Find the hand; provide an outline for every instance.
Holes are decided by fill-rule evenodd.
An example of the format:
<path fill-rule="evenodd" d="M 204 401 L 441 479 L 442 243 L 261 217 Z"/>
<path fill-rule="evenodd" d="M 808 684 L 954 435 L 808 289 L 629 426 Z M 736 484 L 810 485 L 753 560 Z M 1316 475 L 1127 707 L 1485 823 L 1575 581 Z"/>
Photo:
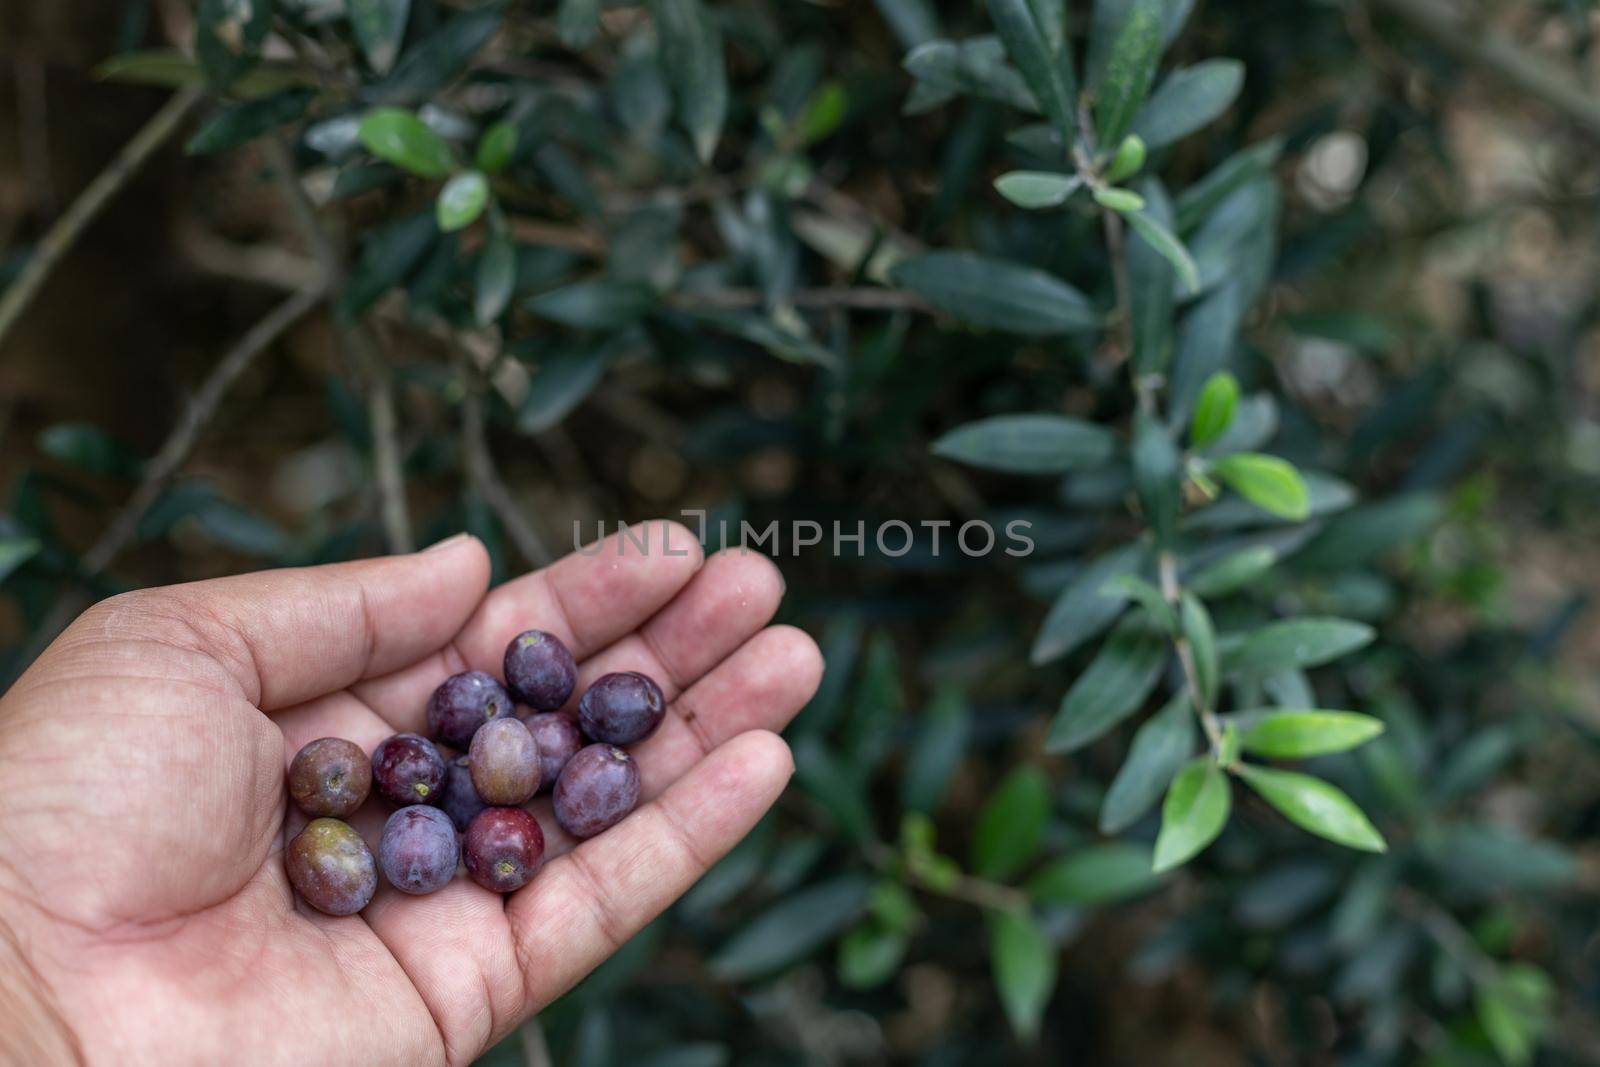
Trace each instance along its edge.
<path fill-rule="evenodd" d="M 793 627 L 766 627 L 784 591 L 777 569 L 763 557 L 729 550 L 705 560 L 684 527 L 652 522 L 648 555 L 608 538 L 595 556 L 573 555 L 486 594 L 489 566 L 483 546 L 464 535 L 419 553 L 315 568 L 273 571 L 125 594 L 89 609 L 0 700 L 0 1062 L 368 1064 L 464 1064 L 578 981 L 679 896 L 756 823 L 785 787 L 793 763 L 779 731 L 816 690 L 822 663 L 814 642 Z M 310 739 L 339 735 L 370 749 L 391 732 L 423 729 L 426 697 L 445 676 L 474 666 L 499 675 L 504 644 L 530 626 L 558 633 L 579 660 L 579 689 L 609 670 L 639 669 L 658 679 L 673 705 L 659 731 L 636 749 L 642 776 L 641 806 L 618 826 L 577 846 L 554 825 L 546 796 L 534 805 L 548 838 L 547 862 L 529 886 L 502 898 L 460 876 L 433 896 L 409 897 L 384 884 L 361 916 L 325 917 L 294 897 L 281 862 L 284 845 L 306 820 L 286 804 L 286 762 Z M 372 800 L 352 820 L 374 847 L 386 813 Z"/>

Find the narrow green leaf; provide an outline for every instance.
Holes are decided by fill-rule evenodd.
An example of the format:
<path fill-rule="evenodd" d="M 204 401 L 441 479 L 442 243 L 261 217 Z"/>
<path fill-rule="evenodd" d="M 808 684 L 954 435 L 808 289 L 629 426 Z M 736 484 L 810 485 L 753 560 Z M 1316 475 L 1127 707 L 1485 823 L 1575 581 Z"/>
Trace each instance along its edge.
<path fill-rule="evenodd" d="M 1012 1027 L 1026 1041 L 1037 1035 L 1041 1018 L 1056 984 L 1058 960 L 1056 946 L 1031 915 L 1024 912 L 1003 911 L 990 913 L 989 922 L 991 965 L 998 995 Z"/>
<path fill-rule="evenodd" d="M 1375 631 L 1364 623 L 1329 617 L 1304 617 L 1270 623 L 1230 642 L 1222 655 L 1225 670 L 1258 676 L 1285 669 L 1314 667 L 1333 661 L 1370 643 Z"/>
<path fill-rule="evenodd" d="M 455 15 L 405 52 L 385 79 L 368 90 L 369 99 L 381 103 L 414 103 L 425 99 L 458 76 L 475 53 L 489 42 L 499 28 L 503 14 L 501 4 L 490 4 Z"/>
<path fill-rule="evenodd" d="M 841 983 L 848 988 L 859 990 L 871 989 L 881 985 L 896 973 L 909 945 L 909 937 L 904 933 L 886 928 L 875 922 L 867 922 L 850 929 L 839 942 L 838 972 Z"/>
<path fill-rule="evenodd" d="M 1043 414 L 1024 414 L 991 417 L 962 425 L 938 438 L 930 448 L 935 455 L 989 470 L 1028 475 L 1057 475 L 1075 469 L 1097 466 L 1112 457 L 1116 437 L 1105 427 L 1066 416 Z"/>
<path fill-rule="evenodd" d="M 1310 832 L 1355 849 L 1378 852 L 1387 851 L 1382 837 L 1352 800 L 1339 789 L 1327 782 L 1309 775 L 1245 764 L 1240 766 L 1238 773 L 1256 792 L 1293 822 Z"/>
<path fill-rule="evenodd" d="M 708 963 L 713 974 L 723 981 L 744 981 L 777 971 L 807 956 L 857 919 L 872 883 L 864 876 L 848 873 L 787 896 L 739 930 L 715 952 Z"/>
<path fill-rule="evenodd" d="M 1214 59 L 1174 71 L 1165 79 L 1139 112 L 1133 123 L 1132 132 L 1137 133 L 1151 149 L 1163 147 L 1201 128 L 1217 117 L 1233 102 L 1243 85 L 1244 65 L 1235 59 Z"/>
<path fill-rule="evenodd" d="M 1220 438 L 1232 423 L 1238 403 L 1239 387 L 1237 380 L 1231 373 L 1223 371 L 1212 375 L 1202 388 L 1196 403 L 1190 430 L 1191 444 L 1198 449 Z"/>
<path fill-rule="evenodd" d="M 1270 570 L 1278 558 L 1276 550 L 1271 545 L 1254 545 L 1237 550 L 1211 563 L 1187 580 L 1186 586 L 1201 597 L 1217 598 L 1234 592 L 1250 584 Z"/>
<path fill-rule="evenodd" d="M 851 98 L 842 83 L 829 80 L 812 93 L 793 125 L 794 133 L 801 145 L 812 145 L 828 137 L 838 129 L 848 114 Z"/>
<path fill-rule="evenodd" d="M 456 174 L 441 188 L 436 201 L 437 222 L 441 231 L 447 233 L 462 229 L 470 225 L 480 217 L 488 204 L 490 187 L 484 173 L 474 170 Z"/>
<path fill-rule="evenodd" d="M 1006 879 L 1018 873 L 1036 854 L 1050 814 L 1050 791 L 1048 777 L 1036 766 L 1024 765 L 1011 772 L 985 803 L 979 813 L 972 841 L 971 864 L 976 873 L 985 878 Z"/>
<path fill-rule="evenodd" d="M 1181 502 L 1180 456 L 1164 422 L 1152 414 L 1142 411 L 1135 415 L 1131 456 L 1134 484 L 1145 519 L 1153 533 L 1158 547 L 1170 546 L 1175 535 Z"/>
<path fill-rule="evenodd" d="M 918 80 L 911 100 L 906 109 L 911 112 L 920 89 L 923 99 L 915 110 L 925 110 L 959 94 L 970 95 L 999 102 L 1026 112 L 1039 112 L 1039 104 L 1020 73 L 1006 62 L 1004 46 L 995 37 L 976 37 L 964 41 L 934 40 L 920 45 L 907 54 L 903 66 Z"/>
<path fill-rule="evenodd" d="M 592 392 L 603 376 L 608 360 L 608 350 L 602 346 L 547 355 L 540 359 L 538 369 L 531 379 L 528 393 L 517 415 L 517 429 L 526 434 L 538 434 L 557 425 Z"/>
<path fill-rule="evenodd" d="M 897 262 L 889 273 L 894 283 L 917 293 L 936 308 L 964 322 L 1025 335 L 1051 336 L 1097 329 L 1102 318 L 1085 295 L 1052 273 L 970 252 L 936 250 Z"/>
<path fill-rule="evenodd" d="M 1153 870 L 1158 873 L 1174 868 L 1186 862 L 1205 848 L 1220 834 L 1227 821 L 1231 808 L 1231 794 L 1225 775 L 1210 757 L 1202 756 L 1192 760 L 1181 769 L 1168 791 L 1163 807 L 1161 828 L 1155 844 Z"/>
<path fill-rule="evenodd" d="M 1526 1067 L 1534 1061 L 1539 1042 L 1548 1026 L 1551 1007 L 1556 995 L 1554 984 L 1546 972 L 1531 964 L 1515 962 L 1503 967 L 1495 980 L 1478 986 L 1475 993 L 1475 1007 L 1478 1020 L 1495 1052 L 1508 1067 Z"/>
<path fill-rule="evenodd" d="M 346 10 L 356 39 L 369 65 L 376 74 L 385 75 L 392 69 L 404 37 L 410 6 L 410 0 L 346 0 Z"/>
<path fill-rule="evenodd" d="M 340 311 L 347 316 L 359 315 L 387 290 L 407 277 L 433 248 L 440 235 L 432 212 L 422 212 L 391 223 L 375 231 L 364 240 L 359 261 L 349 275 L 340 299 Z"/>
<path fill-rule="evenodd" d="M 1098 204 L 1109 209 L 1125 215 L 1140 212 L 1145 206 L 1145 199 L 1140 195 L 1130 190 L 1112 187 L 1101 187 L 1093 190 L 1093 197 Z"/>
<path fill-rule="evenodd" d="M 1093 742 L 1137 710 L 1152 690 L 1168 657 L 1169 639 L 1141 613 L 1133 613 L 1115 628 L 1092 663 L 1067 691 L 1044 744 L 1047 752 L 1055 753 L 1071 752 Z"/>
<path fill-rule="evenodd" d="M 448 174 L 455 165 L 450 149 L 443 139 L 412 112 L 402 108 L 384 107 L 373 109 L 363 117 L 359 130 L 360 142 L 375 156 L 422 177 L 439 178 Z"/>
<path fill-rule="evenodd" d="M 1269 175 L 1282 150 L 1282 138 L 1273 138 L 1244 148 L 1219 164 L 1197 182 L 1185 189 L 1177 199 L 1176 212 L 1177 232 L 1187 233 L 1200 223 L 1209 213 L 1238 188 Z"/>
<path fill-rule="evenodd" d="M 1045 114 L 1060 133 L 1064 143 L 1070 143 L 1076 134 L 1076 80 L 1070 50 L 1065 43 L 1063 6 L 1051 0 L 987 0 L 987 7 L 1006 52 L 1016 66 Z"/>
<path fill-rule="evenodd" d="M 952 685 L 945 685 L 939 689 L 927 711 L 921 716 L 918 734 L 910 749 L 901 781 L 901 804 L 906 810 L 929 812 L 937 810 L 943 800 L 951 777 L 962 759 L 966 756 L 971 727 L 971 716 L 962 693 Z"/>
<path fill-rule="evenodd" d="M 1079 578 L 1059 594 L 1043 620 L 1030 653 L 1030 662 L 1037 667 L 1068 654 L 1109 626 L 1122 612 L 1126 601 L 1108 594 L 1107 584 L 1115 575 L 1140 571 L 1147 563 L 1147 551 L 1141 543 L 1132 543 L 1111 551 L 1092 561 Z"/>
<path fill-rule="evenodd" d="M 1127 264 L 1131 305 L 1131 326 L 1133 350 L 1133 368 L 1136 376 L 1164 375 L 1171 360 L 1174 335 L 1174 268 L 1168 257 L 1135 230 L 1127 244 Z M 1165 188 L 1153 177 L 1140 182 L 1139 190 L 1145 201 L 1144 214 L 1157 221 L 1171 223 L 1172 207 Z"/>
<path fill-rule="evenodd" d="M 514 242 L 503 226 L 492 226 L 479 256 L 475 272 L 474 295 L 474 314 L 479 325 L 487 325 L 499 318 L 506 308 L 515 289 L 517 258 Z"/>
<path fill-rule="evenodd" d="M 1184 245 L 1168 228 L 1146 211 L 1134 209 L 1130 211 L 1124 210 L 1124 215 L 1134 232 L 1172 265 L 1185 288 L 1191 294 L 1198 292 L 1200 285 L 1198 268 Z"/>
<path fill-rule="evenodd" d="M 503 172 L 513 159 L 516 150 L 519 134 L 517 125 L 505 119 L 491 125 L 481 136 L 476 150 L 475 163 L 479 170 L 491 175 Z"/>
<path fill-rule="evenodd" d="M 1074 175 L 1040 171 L 1012 171 L 998 177 L 994 183 L 996 190 L 1010 202 L 1025 209 L 1040 209 L 1058 206 L 1066 202 L 1081 184 L 1081 179 Z"/>
<path fill-rule="evenodd" d="M 303 115 L 316 95 L 312 89 L 296 88 L 225 107 L 211 116 L 185 144 L 185 152 L 191 155 L 213 154 L 236 147 L 283 124 L 294 121 Z"/>
<path fill-rule="evenodd" d="M 1258 453 L 1241 452 L 1219 458 L 1211 466 L 1212 473 L 1252 503 L 1274 515 L 1293 521 L 1302 521 L 1310 515 L 1310 498 L 1304 479 L 1292 464 L 1279 457 Z"/>
<path fill-rule="evenodd" d="M 1129 600 L 1136 601 L 1162 631 L 1175 634 L 1177 630 L 1177 618 L 1172 606 L 1153 583 L 1138 574 L 1126 573 L 1115 576 L 1107 581 L 1102 588 L 1102 595 L 1114 597 L 1120 601 Z"/>
<path fill-rule="evenodd" d="M 1199 683 L 1209 706 L 1215 707 L 1219 684 L 1219 658 L 1214 627 L 1209 613 L 1199 599 L 1190 591 L 1185 591 L 1180 602 L 1180 629 L 1189 644 Z"/>
<path fill-rule="evenodd" d="M 1120 142 L 1149 93 L 1162 47 L 1163 0 L 1134 0 L 1111 48 L 1103 77 L 1098 88 L 1095 115 L 1098 144 L 1108 146 Z"/>
<path fill-rule="evenodd" d="M 526 308 L 535 315 L 580 329 L 611 329 L 633 322 L 652 308 L 656 301 L 655 293 L 645 284 L 604 279 L 578 282 L 539 294 L 524 301 Z"/>
<path fill-rule="evenodd" d="M 1193 712 L 1187 693 L 1180 691 L 1159 711 L 1142 724 L 1135 734 L 1126 759 L 1114 778 L 1101 806 L 1098 823 L 1100 831 L 1107 834 L 1120 833 L 1139 820 L 1162 796 L 1178 772 L 1193 755 L 1196 742 L 1196 730 Z"/>
<path fill-rule="evenodd" d="M 861 842 L 873 838 L 873 813 L 859 777 L 816 736 L 807 736 L 795 744 L 796 782 L 832 817 L 843 836 L 852 841 Z"/>
<path fill-rule="evenodd" d="M 649 0 L 649 7 L 659 35 L 662 67 L 674 97 L 678 119 L 688 134 L 701 162 L 709 162 L 715 150 L 727 113 L 728 91 L 720 33 L 707 6 L 699 0 Z"/>
<path fill-rule="evenodd" d="M 272 16 L 272 0 L 200 0 L 195 16 L 195 55 L 211 86 L 218 91 L 226 89 L 257 62 L 271 24 Z"/>
<path fill-rule="evenodd" d="M 1158 880 L 1152 871 L 1150 850 L 1145 846 L 1126 843 L 1107 843 L 1082 848 L 1046 866 L 1027 881 L 1026 890 L 1036 901 L 1047 904 L 1089 906 L 1100 905 L 1133 897 L 1153 887 Z"/>
<path fill-rule="evenodd" d="M 1384 732 L 1384 722 L 1373 717 L 1346 711 L 1296 710 L 1274 713 L 1256 722 L 1242 733 L 1242 745 L 1246 751 L 1270 758 L 1304 758 L 1341 752 L 1354 748 Z"/>

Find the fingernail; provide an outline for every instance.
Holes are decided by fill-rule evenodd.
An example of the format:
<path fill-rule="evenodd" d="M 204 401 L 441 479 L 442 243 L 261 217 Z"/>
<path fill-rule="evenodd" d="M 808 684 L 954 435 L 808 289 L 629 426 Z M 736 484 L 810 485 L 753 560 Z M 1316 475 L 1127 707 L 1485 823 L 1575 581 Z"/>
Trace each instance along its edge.
<path fill-rule="evenodd" d="M 424 549 L 425 552 L 431 552 L 451 547 L 466 540 L 470 539 L 472 535 L 466 532 L 461 532 L 450 536 L 431 545 Z"/>

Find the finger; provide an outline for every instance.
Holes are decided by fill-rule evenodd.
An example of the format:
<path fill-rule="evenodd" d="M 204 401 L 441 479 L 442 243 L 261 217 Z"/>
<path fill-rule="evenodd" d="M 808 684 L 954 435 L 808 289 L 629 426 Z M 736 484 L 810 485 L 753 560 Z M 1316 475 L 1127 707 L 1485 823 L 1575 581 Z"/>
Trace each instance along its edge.
<path fill-rule="evenodd" d="M 682 591 L 701 567 L 703 555 L 691 532 L 681 525 L 661 520 L 630 528 L 632 535 L 615 534 L 589 549 L 593 555 L 574 553 L 546 568 L 506 583 L 490 593 L 451 643 L 417 664 L 355 687 L 358 697 L 400 729 L 421 729 L 427 697 L 443 678 L 466 669 L 480 669 L 501 677 L 505 647 L 514 635 L 531 628 L 544 629 L 559 636 L 580 662 L 640 626 Z"/>
<path fill-rule="evenodd" d="M 366 677 L 391 672 L 434 651 L 456 634 L 482 600 L 489 574 L 488 556 L 480 542 L 464 535 L 418 553 L 315 567 L 267 571 L 124 594 L 96 606 L 61 639 L 70 646 L 102 647 L 106 640 L 141 643 L 153 640 L 184 649 L 194 657 L 193 673 L 229 683 L 263 711 L 283 708 L 344 687 Z"/>
<path fill-rule="evenodd" d="M 669 702 L 704 676 L 761 629 L 775 614 L 784 593 L 783 578 L 772 561 L 761 555 L 730 550 L 713 554 L 680 594 L 636 630 L 579 664 L 578 681 L 568 707 L 574 709 L 586 688 L 604 674 L 621 671 L 640 671 L 658 682 Z"/>
<path fill-rule="evenodd" d="M 815 643 L 805 632 L 785 625 L 764 629 L 675 700 L 657 733 L 632 749 L 641 774 L 641 798 L 646 801 L 655 798 L 703 758 L 729 740 L 751 730 L 781 731 L 812 697 L 822 676 L 823 660 Z M 566 854 L 578 843 L 556 823 L 549 796 L 542 796 L 527 806 L 545 829 L 548 857 Z"/>
<path fill-rule="evenodd" d="M 641 807 L 621 823 L 549 863 L 532 883 L 509 898 L 506 910 L 525 987 L 524 1012 L 537 1011 L 582 978 L 670 904 L 748 832 L 776 800 L 793 772 L 793 760 L 783 740 L 765 731 L 751 731 L 725 743 L 652 802 Z"/>

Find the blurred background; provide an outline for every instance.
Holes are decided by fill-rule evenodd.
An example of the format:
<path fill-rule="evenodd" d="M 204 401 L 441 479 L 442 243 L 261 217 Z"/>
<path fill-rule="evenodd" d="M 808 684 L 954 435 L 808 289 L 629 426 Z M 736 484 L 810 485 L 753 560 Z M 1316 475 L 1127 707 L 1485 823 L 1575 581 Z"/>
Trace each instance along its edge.
<path fill-rule="evenodd" d="M 787 618 L 817 636 L 829 661 L 823 690 L 790 731 L 802 770 L 774 815 L 667 915 L 488 1062 L 575 1064 L 1600 1064 L 1600 632 L 1593 609 L 1600 516 L 1600 12 L 1584 1 L 1196 3 L 1166 61 L 1242 60 L 1243 89 L 1213 124 L 1164 148 L 1154 164 L 1178 188 L 1243 148 L 1277 139 L 1270 266 L 1229 363 L 1270 410 L 1270 449 L 1354 489 L 1356 503 L 1301 524 L 1293 552 L 1217 618 L 1309 611 L 1371 622 L 1379 640 L 1313 677 L 1317 695 L 1386 720 L 1383 739 L 1325 763 L 1391 840 L 1381 858 L 1337 849 L 1247 802 L 1214 848 L 1170 876 L 1148 873 L 1154 814 L 1109 838 L 1094 817 L 1129 744 L 1124 732 L 1065 756 L 1042 753 L 1044 729 L 1083 652 L 1031 667 L 1028 650 L 1050 603 L 1130 523 L 1120 487 L 985 474 L 931 455 L 928 445 L 955 425 L 1002 411 L 1057 410 L 1120 425 L 1131 402 L 1089 345 L 962 327 L 883 283 L 886 262 L 931 247 L 980 247 L 1053 270 L 1095 297 L 1112 289 L 1091 215 L 1019 213 L 990 187 L 1019 158 L 1014 111 L 982 95 L 935 100 L 902 64 L 917 44 L 992 33 L 983 5 L 912 0 L 710 3 L 727 70 L 726 119 L 708 165 L 669 117 L 679 80 L 642 8 L 612 3 L 400 3 L 402 63 L 348 29 L 342 0 L 280 0 L 234 99 L 272 100 L 280 112 L 217 125 L 188 0 L 0 0 L 0 286 L 16 285 L 50 227 L 154 115 L 168 127 L 0 334 L 0 677 L 7 683 L 83 604 L 121 589 L 379 553 L 470 528 L 492 546 L 497 581 L 571 549 L 574 529 L 703 509 L 716 521 L 1029 518 L 1039 550 L 1026 559 L 783 550 Z M 497 218 L 440 234 L 427 184 L 361 156 L 348 113 L 361 100 L 405 102 L 470 157 L 481 126 L 509 114 L 520 132 L 494 184 Z M 1027 892 L 1051 951 L 1016 974 L 995 915 Z M 333 309 L 297 297 L 331 258 L 348 274 Z M 275 172 L 293 166 L 324 229 L 310 237 Z M 1043 800 L 1022 841 L 998 844 L 1039 782 Z M 1092 5 L 1072 3 L 1069 23 L 1081 40 Z M 485 265 L 508 242 L 515 267 Z"/>

